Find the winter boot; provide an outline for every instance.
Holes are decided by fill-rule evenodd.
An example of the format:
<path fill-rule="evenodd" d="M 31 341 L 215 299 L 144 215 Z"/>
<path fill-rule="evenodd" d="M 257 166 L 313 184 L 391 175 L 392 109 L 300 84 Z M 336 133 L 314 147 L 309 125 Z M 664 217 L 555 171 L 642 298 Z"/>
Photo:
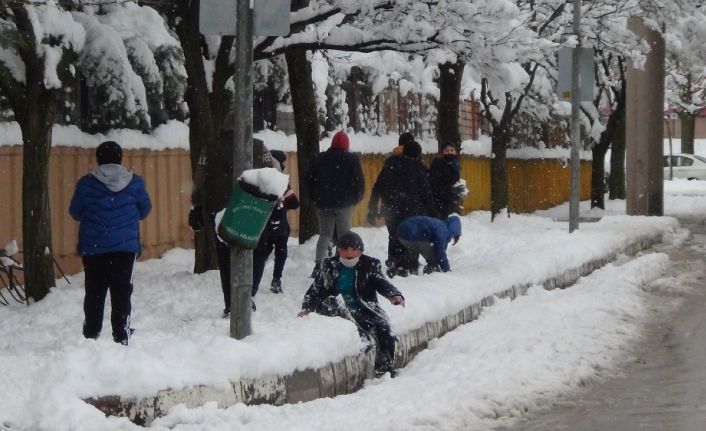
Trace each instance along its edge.
<path fill-rule="evenodd" d="M 396 274 L 401 277 L 406 277 L 410 275 L 410 273 L 408 269 L 401 267 L 397 269 Z"/>
<path fill-rule="evenodd" d="M 273 279 L 271 283 L 271 292 L 278 294 L 284 293 L 283 292 L 281 284 L 281 280 L 277 278 L 278 279 Z"/>
<path fill-rule="evenodd" d="M 439 266 L 437 265 L 432 265 L 426 264 L 423 270 L 424 275 L 425 274 L 430 274 L 434 272 L 441 272 L 441 270 Z"/>

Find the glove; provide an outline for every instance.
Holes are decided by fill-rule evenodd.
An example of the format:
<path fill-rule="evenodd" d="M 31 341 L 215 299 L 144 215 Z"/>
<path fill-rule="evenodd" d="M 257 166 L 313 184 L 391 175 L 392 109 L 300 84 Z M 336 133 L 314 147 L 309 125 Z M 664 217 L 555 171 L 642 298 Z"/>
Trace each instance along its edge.
<path fill-rule="evenodd" d="M 190 211 L 188 217 L 188 222 L 189 226 L 193 232 L 198 232 L 204 228 L 204 221 L 203 214 L 201 206 L 193 206 Z"/>
<path fill-rule="evenodd" d="M 466 197 L 469 193 L 465 180 L 461 179 L 456 183 L 452 186 L 452 192 L 453 192 L 455 196 L 462 197 Z"/>
<path fill-rule="evenodd" d="M 377 220 L 378 216 L 377 213 L 371 210 L 368 214 L 367 216 L 367 220 L 370 225 L 374 226 L 377 224 Z"/>

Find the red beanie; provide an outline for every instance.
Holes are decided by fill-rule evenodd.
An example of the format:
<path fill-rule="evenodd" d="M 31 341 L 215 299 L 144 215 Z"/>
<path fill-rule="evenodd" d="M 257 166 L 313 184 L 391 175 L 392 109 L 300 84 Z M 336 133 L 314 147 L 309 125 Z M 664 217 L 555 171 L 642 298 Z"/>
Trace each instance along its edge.
<path fill-rule="evenodd" d="M 331 147 L 332 148 L 344 151 L 349 151 L 349 139 L 347 135 L 344 131 L 339 131 L 334 135 L 332 140 Z"/>

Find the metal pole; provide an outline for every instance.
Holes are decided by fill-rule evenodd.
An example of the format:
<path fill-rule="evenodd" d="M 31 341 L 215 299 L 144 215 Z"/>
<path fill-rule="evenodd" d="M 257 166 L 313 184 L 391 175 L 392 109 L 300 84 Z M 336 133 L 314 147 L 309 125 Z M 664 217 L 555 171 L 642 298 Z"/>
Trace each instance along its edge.
<path fill-rule="evenodd" d="M 253 49 L 253 17 L 250 5 L 250 0 L 237 0 L 237 23 L 235 39 L 235 46 L 234 101 L 233 105 L 235 122 L 233 149 L 233 170 L 234 184 L 243 171 L 252 168 L 252 103 L 253 99 L 252 84 Z M 231 292 L 230 337 L 238 339 L 242 339 L 251 334 L 252 251 L 232 248 L 231 253 Z"/>
<path fill-rule="evenodd" d="M 580 187 L 580 155 L 581 135 L 579 119 L 580 119 L 580 66 L 579 62 L 580 58 L 581 38 L 581 0 L 574 0 L 573 9 L 573 31 L 577 38 L 578 42 L 572 53 L 572 92 L 571 96 L 572 100 L 571 121 L 571 174 L 570 197 L 569 222 L 569 233 L 579 228 L 579 209 L 580 197 L 579 193 Z"/>

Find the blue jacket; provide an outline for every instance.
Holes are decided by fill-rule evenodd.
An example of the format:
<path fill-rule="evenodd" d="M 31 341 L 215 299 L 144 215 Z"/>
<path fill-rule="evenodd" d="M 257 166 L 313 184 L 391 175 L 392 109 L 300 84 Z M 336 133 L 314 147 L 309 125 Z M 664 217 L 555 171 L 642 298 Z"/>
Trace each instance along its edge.
<path fill-rule="evenodd" d="M 410 241 L 423 241 L 432 243 L 438 261 L 443 271 L 449 271 L 450 267 L 446 252 L 447 245 L 452 238 L 461 235 L 461 226 L 460 219 L 456 216 L 451 216 L 443 221 L 435 218 L 424 216 L 415 216 L 407 219 L 399 225 L 397 233 L 398 237 Z"/>
<path fill-rule="evenodd" d="M 77 249 L 79 255 L 93 255 L 114 252 L 130 252 L 138 254 L 141 252 L 139 225 L 139 221 L 147 216 L 151 209 L 151 202 L 142 179 L 122 166 L 115 164 L 99 165 L 95 170 L 78 181 L 69 209 L 70 215 L 79 222 L 79 239 Z"/>

